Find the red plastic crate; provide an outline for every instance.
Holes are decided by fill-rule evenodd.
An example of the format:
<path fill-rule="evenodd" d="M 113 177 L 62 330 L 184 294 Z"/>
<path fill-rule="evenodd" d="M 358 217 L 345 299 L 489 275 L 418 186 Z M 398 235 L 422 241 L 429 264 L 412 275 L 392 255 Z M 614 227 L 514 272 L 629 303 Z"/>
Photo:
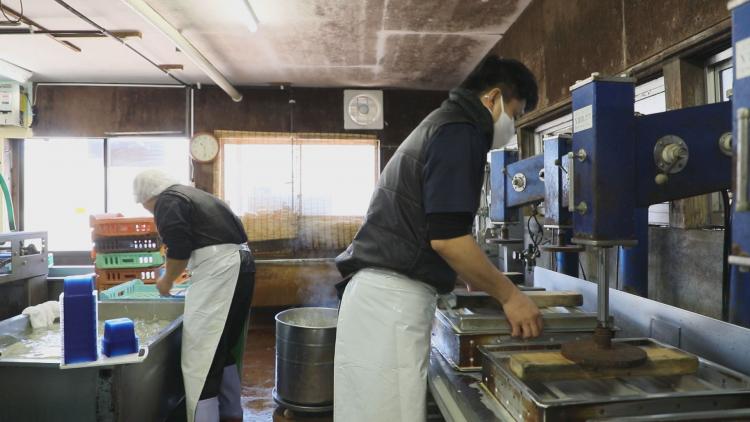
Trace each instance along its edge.
<path fill-rule="evenodd" d="M 97 279 L 97 283 L 111 284 L 114 285 L 133 280 L 134 279 L 139 279 L 146 283 L 154 283 L 159 277 L 162 267 L 151 267 L 149 268 L 121 269 L 112 269 L 108 270 L 102 269 L 96 269 Z"/>
<path fill-rule="evenodd" d="M 93 230 L 92 235 L 94 239 L 101 237 L 126 236 L 142 236 L 158 234 L 153 217 L 147 217 L 127 218 L 119 214 L 102 214 L 90 216 L 90 225 Z"/>
<path fill-rule="evenodd" d="M 97 281 L 97 288 L 101 285 L 107 285 L 107 288 L 136 279 L 140 279 L 147 284 L 155 283 L 161 273 L 163 267 L 159 267 L 127 269 L 113 269 L 109 270 L 101 269 L 96 269 Z M 186 271 L 175 282 L 179 284 L 190 278 Z"/>

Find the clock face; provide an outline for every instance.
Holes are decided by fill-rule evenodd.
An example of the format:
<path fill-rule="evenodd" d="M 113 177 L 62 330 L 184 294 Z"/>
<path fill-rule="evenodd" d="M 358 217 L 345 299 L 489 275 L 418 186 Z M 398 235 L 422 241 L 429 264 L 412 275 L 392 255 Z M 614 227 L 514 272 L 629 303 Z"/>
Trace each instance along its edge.
<path fill-rule="evenodd" d="M 219 144 L 215 137 L 209 134 L 197 134 L 191 139 L 190 146 L 190 154 L 195 161 L 202 162 L 209 162 L 214 160 L 218 154 L 219 150 Z"/>

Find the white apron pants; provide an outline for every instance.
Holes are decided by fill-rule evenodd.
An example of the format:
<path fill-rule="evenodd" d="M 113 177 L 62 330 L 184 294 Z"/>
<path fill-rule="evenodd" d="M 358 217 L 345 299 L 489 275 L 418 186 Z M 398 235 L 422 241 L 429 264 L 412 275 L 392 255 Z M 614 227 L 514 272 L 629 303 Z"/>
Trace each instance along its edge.
<path fill-rule="evenodd" d="M 356 273 L 346 288 L 339 313 L 334 363 L 334 422 L 423 422 L 426 418 L 426 394 L 432 320 L 435 312 L 437 295 L 435 289 L 426 284 L 391 271 L 378 269 L 365 269 Z"/>
<path fill-rule="evenodd" d="M 194 422 L 196 408 L 219 341 L 225 325 L 240 270 L 240 245 L 231 244 L 209 246 L 193 251 L 188 265 L 192 273 L 192 284 L 187 291 L 185 301 L 181 354 L 181 364 L 186 394 L 186 405 L 188 422 Z"/>

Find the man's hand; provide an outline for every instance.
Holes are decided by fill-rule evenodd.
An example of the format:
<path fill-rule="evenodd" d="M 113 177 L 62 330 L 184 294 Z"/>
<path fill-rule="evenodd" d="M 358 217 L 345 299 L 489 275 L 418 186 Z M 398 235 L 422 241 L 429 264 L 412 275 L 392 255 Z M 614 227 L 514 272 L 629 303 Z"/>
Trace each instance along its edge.
<path fill-rule="evenodd" d="M 162 296 L 168 296 L 170 295 L 170 291 L 173 285 L 172 281 L 168 281 L 162 277 L 157 280 L 156 285 L 159 292 Z"/>
<path fill-rule="evenodd" d="M 525 338 L 536 337 L 541 333 L 543 326 L 540 312 L 536 305 L 513 284 L 502 272 L 495 268 L 473 238 L 469 234 L 458 238 L 431 241 L 431 247 L 454 269 L 461 279 L 471 284 L 474 289 L 484 291 L 501 303 L 512 328 L 512 335 Z"/>
<path fill-rule="evenodd" d="M 542 332 L 543 326 L 542 316 L 538 308 L 528 296 L 524 294 L 519 290 L 516 290 L 502 306 L 505 314 L 512 328 L 511 337 L 521 337 L 525 339 L 536 337 Z"/>

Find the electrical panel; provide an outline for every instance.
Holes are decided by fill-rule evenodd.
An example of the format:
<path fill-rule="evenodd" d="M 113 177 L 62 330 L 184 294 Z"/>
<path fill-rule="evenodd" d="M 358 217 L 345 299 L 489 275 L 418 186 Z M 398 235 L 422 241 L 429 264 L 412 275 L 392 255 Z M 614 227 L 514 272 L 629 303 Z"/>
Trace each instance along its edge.
<path fill-rule="evenodd" d="M 0 82 L 0 126 L 23 126 L 23 117 L 21 107 L 21 85 L 13 82 Z"/>

